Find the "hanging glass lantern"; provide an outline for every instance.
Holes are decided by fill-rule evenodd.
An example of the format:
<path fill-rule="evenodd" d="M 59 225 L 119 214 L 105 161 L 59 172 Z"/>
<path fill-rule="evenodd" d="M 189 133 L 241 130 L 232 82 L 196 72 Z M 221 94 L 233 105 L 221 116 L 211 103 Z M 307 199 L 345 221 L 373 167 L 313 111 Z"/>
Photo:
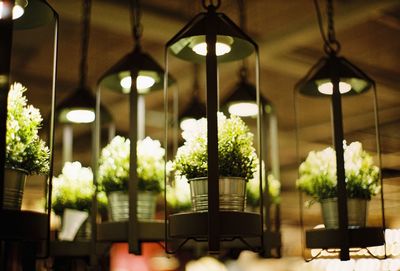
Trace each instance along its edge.
<path fill-rule="evenodd" d="M 343 57 L 339 57 L 340 44 L 335 38 L 333 23 L 333 11 L 332 0 L 327 0 L 327 11 L 329 22 L 328 39 L 323 34 L 326 56 L 321 59 L 295 87 L 295 103 L 297 126 L 298 159 L 304 160 L 299 167 L 299 178 L 297 182 L 297 187 L 306 194 L 312 197 L 311 201 L 318 201 L 321 206 L 324 227 L 306 230 L 305 246 L 310 249 L 321 249 L 318 253 L 314 253 L 312 257 L 318 257 L 322 250 L 338 252 L 341 260 L 350 260 L 350 249 L 382 245 L 384 241 L 384 227 L 385 229 L 382 180 L 380 174 L 380 154 L 379 131 L 375 82 L 356 66 Z M 301 210 L 302 220 L 301 224 L 310 227 L 316 222 L 308 224 L 303 219 L 309 210 Z M 370 201 L 376 194 L 380 197 L 380 201 L 374 200 Z M 374 216 L 374 222 L 367 219 L 367 215 Z M 317 13 L 321 24 L 319 8 L 316 4 Z M 368 212 L 366 207 L 368 203 L 373 206 Z M 375 218 L 380 216 L 381 220 Z"/>
<path fill-rule="evenodd" d="M 100 103 L 103 90 L 110 90 L 115 93 L 128 95 L 129 99 L 128 106 L 128 113 L 126 118 L 119 118 L 116 124 L 125 121 L 129 128 L 127 132 L 129 136 L 129 154 L 128 191 L 121 196 L 116 195 L 109 198 L 109 205 L 112 201 L 118 204 L 116 212 L 112 211 L 111 215 L 115 221 L 109 221 L 98 225 L 98 241 L 115 242 L 126 241 L 129 245 L 129 253 L 141 254 L 141 243 L 145 241 L 152 242 L 158 242 L 162 240 L 164 227 L 162 220 L 157 220 L 153 217 L 149 219 L 148 215 L 142 218 L 138 211 L 145 209 L 147 205 L 155 206 L 155 197 L 147 198 L 139 194 L 138 161 L 138 150 L 136 142 L 143 140 L 145 133 L 145 112 L 144 95 L 162 88 L 164 81 L 164 71 L 161 67 L 149 54 L 145 53 L 141 45 L 142 26 L 140 22 L 140 5 L 138 0 L 132 0 L 130 12 L 133 19 L 132 32 L 135 45 L 133 50 L 122 58 L 99 78 L 96 98 L 97 102 L 96 112 L 101 112 Z M 100 139 L 100 118 L 96 120 L 96 147 L 97 153 L 94 153 L 94 157 L 98 160 L 101 140 Z M 99 178 L 98 167 L 95 171 L 95 181 Z M 167 85 L 171 84 L 173 80 L 167 76 Z M 122 216 L 124 221 L 116 221 Z M 121 205 L 120 199 L 124 199 Z"/>
<path fill-rule="evenodd" d="M 0 191 L 0 218 L 1 222 L 0 239 L 4 242 L 6 250 L 12 250 L 18 254 L 23 248 L 31 254 L 24 264 L 34 263 L 36 257 L 49 257 L 51 195 L 53 168 L 54 107 L 58 38 L 58 14 L 45 0 L 11 1 L 2 0 L 0 4 L 0 38 L 1 42 L 0 51 L 1 58 L 0 67 L 0 143 Z M 30 46 L 37 48 L 43 48 L 43 40 L 53 45 L 53 52 L 48 54 L 49 59 L 44 60 L 52 64 L 40 72 L 50 74 L 51 81 L 45 84 L 46 80 L 36 85 L 34 81 L 27 81 L 23 68 L 30 64 L 25 51 L 18 50 Z M 32 187 L 32 182 L 39 186 L 43 186 L 44 197 L 46 204 L 45 209 L 31 207 L 31 211 L 21 210 L 21 204 L 26 179 L 27 184 L 26 188 Z M 36 246 L 42 242 L 46 243 L 45 250 L 38 250 Z M 46 35 L 49 29 L 44 26 L 48 24 L 54 27 L 50 35 Z M 14 61 L 24 53 L 25 57 L 24 62 Z M 39 31 L 43 38 L 39 41 L 35 38 Z M 27 240 L 36 245 L 26 245 Z M 42 121 L 49 115 L 48 121 Z M 24 196 L 33 196 L 26 192 Z M 12 31 L 22 29 L 27 31 Z M 25 64 L 20 66 L 17 62 Z"/>
<path fill-rule="evenodd" d="M 224 119 L 219 113 L 219 75 L 220 63 L 242 59 L 254 53 L 256 60 L 255 70 L 256 78 L 256 102 L 258 107 L 257 122 L 256 144 L 257 150 L 261 149 L 261 134 L 262 116 L 259 103 L 259 58 L 257 44 L 223 13 L 217 12 L 221 2 L 203 1 L 202 4 L 205 10 L 196 16 L 166 44 L 165 53 L 165 77 L 169 71 L 169 54 L 186 61 L 198 63 L 205 63 L 206 84 L 206 125 L 202 120 L 197 121 L 197 129 L 185 131 L 187 139 L 201 135 L 200 142 L 207 142 L 200 156 L 191 160 L 196 164 L 201 158 L 206 166 L 204 178 L 190 180 L 192 203 L 192 211 L 169 214 L 166 210 L 166 253 L 173 253 L 191 239 L 208 242 L 207 250 L 211 253 L 220 253 L 221 242 L 239 240 L 248 245 L 251 238 L 255 249 L 262 250 L 264 246 L 263 239 L 263 213 L 261 204 L 259 213 L 246 212 L 243 205 L 244 200 L 239 191 L 244 192 L 246 182 L 242 179 L 232 178 L 223 178 L 222 174 L 230 170 L 225 160 L 218 159 L 219 154 L 218 147 L 219 141 L 218 133 L 221 123 Z M 168 120 L 168 104 L 169 88 L 164 80 L 165 113 Z M 169 132 L 168 121 L 166 123 L 166 139 L 167 157 L 172 151 L 168 150 Z M 170 242 L 174 240 L 181 240 L 176 248 L 172 248 Z M 179 149 L 175 160 L 175 167 L 177 167 L 179 153 L 184 151 Z M 195 147 L 186 141 L 185 146 L 189 149 Z M 233 160 L 231 165 L 238 164 L 240 160 Z M 167 176 L 166 184 L 170 182 L 172 176 Z M 261 152 L 257 152 L 258 159 L 262 160 Z M 166 191 L 166 204 L 168 207 L 168 191 Z M 260 180 L 262 175 L 261 170 L 256 178 Z M 191 176 L 181 175 L 182 178 L 191 178 Z M 200 172 L 196 169 L 195 175 Z M 235 120 L 226 119 L 227 122 Z M 240 119 L 237 123 L 243 123 Z M 190 163 L 190 159 L 186 162 Z"/>

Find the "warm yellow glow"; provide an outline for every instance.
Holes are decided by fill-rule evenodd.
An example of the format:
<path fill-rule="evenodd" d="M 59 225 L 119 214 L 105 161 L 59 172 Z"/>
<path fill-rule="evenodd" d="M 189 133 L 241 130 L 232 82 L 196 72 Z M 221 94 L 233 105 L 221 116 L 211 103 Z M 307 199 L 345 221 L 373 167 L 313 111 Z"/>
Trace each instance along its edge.
<path fill-rule="evenodd" d="M 231 50 L 231 46 L 225 43 L 221 42 L 216 42 L 216 55 L 219 56 L 229 53 Z M 200 55 L 205 56 L 207 55 L 207 46 L 206 42 L 202 42 L 193 46 L 192 50 L 196 53 Z"/>
<path fill-rule="evenodd" d="M 236 115 L 241 117 L 245 117 L 256 116 L 258 113 L 258 108 L 256 103 L 252 102 L 241 102 L 239 103 L 231 104 L 228 109 L 229 113 L 233 115 Z"/>
<path fill-rule="evenodd" d="M 71 122 L 76 123 L 90 123 L 94 121 L 95 119 L 95 113 L 92 111 L 90 110 L 80 109 L 78 110 L 72 110 L 67 113 L 66 114 L 66 119 Z"/>
<path fill-rule="evenodd" d="M 196 119 L 192 118 L 183 118 L 185 119 L 181 120 L 180 125 L 181 130 L 186 130 L 190 129 L 196 125 Z"/>
<path fill-rule="evenodd" d="M 24 7 L 23 7 L 17 3 L 16 2 L 13 8 L 12 15 L 12 19 L 14 20 L 20 18 L 24 13 Z M 4 12 L 9 13 L 9 10 L 3 10 L 5 9 L 9 9 L 4 3 L 3 1 L 0 1 L 0 19 L 4 19 L 2 17 L 2 15 Z"/>
<path fill-rule="evenodd" d="M 155 83 L 155 79 L 149 76 L 141 75 L 140 74 L 137 78 L 136 83 L 136 87 L 139 93 L 142 94 L 147 93 L 150 87 L 152 87 Z M 131 88 L 132 80 L 130 76 L 125 76 L 127 77 L 123 77 L 120 81 L 120 85 L 123 87 L 124 93 L 129 93 Z"/>
<path fill-rule="evenodd" d="M 333 84 L 330 82 L 325 82 L 327 83 L 320 84 L 318 87 L 318 91 L 323 94 L 328 95 L 332 95 L 333 91 Z M 339 85 L 339 92 L 342 94 L 349 92 L 351 89 L 351 85 L 347 83 L 343 82 L 340 82 Z"/>

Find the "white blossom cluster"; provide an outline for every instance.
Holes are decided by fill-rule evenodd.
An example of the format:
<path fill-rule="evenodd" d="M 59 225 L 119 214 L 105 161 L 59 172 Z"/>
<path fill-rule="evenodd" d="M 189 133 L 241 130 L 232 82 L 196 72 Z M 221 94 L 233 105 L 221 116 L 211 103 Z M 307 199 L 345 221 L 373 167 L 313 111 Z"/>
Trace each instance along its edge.
<path fill-rule="evenodd" d="M 99 170 L 99 181 L 105 191 L 108 192 L 126 190 L 128 187 L 130 154 L 130 140 L 120 136 L 116 136 L 112 140 L 101 152 Z M 138 186 L 140 191 L 148 191 L 159 192 L 161 191 L 164 177 L 164 159 L 165 151 L 158 140 L 153 140 L 149 137 L 146 138 L 137 142 L 137 171 L 139 182 Z"/>
<path fill-rule="evenodd" d="M 93 174 L 91 169 L 87 167 L 82 167 L 81 163 L 76 161 L 77 162 L 65 162 L 62 172 L 59 176 L 53 178 L 53 193 L 52 197 L 53 205 L 53 210 L 60 216 L 65 208 L 75 209 L 84 211 L 88 211 L 95 188 L 93 184 Z"/>
<path fill-rule="evenodd" d="M 299 169 L 300 177 L 297 181 L 297 187 L 304 192 L 318 200 L 337 196 L 336 158 L 336 154 L 333 148 L 329 147 L 321 151 L 311 151 L 308 155 L 305 161 L 301 164 Z M 345 177 L 347 193 L 349 198 L 360 198 L 369 199 L 380 191 L 379 177 L 379 168 L 374 165 L 372 157 L 362 148 L 362 143 L 355 141 L 348 146 L 344 140 L 343 148 L 344 146 Z"/>
<path fill-rule="evenodd" d="M 257 169 L 255 173 L 253 178 L 249 180 L 246 186 L 247 194 L 247 201 L 249 205 L 254 206 L 259 205 L 260 191 L 259 172 L 259 167 L 257 164 Z M 281 185 L 279 180 L 271 173 L 267 175 L 268 185 L 268 189 L 271 203 L 279 203 L 280 199 L 280 191 Z M 263 179 L 263 189 L 265 189 L 265 174 L 262 175 Z M 265 172 L 265 166 L 262 162 L 263 168 L 263 173 Z"/>
<path fill-rule="evenodd" d="M 218 115 L 218 146 L 219 170 L 220 176 L 227 176 L 242 177 L 248 180 L 253 176 L 257 162 L 257 156 L 253 144 L 253 135 L 249 130 L 245 123 L 237 116 L 232 115 L 229 119 L 224 114 L 219 112 Z M 207 176 L 208 163 L 207 160 L 207 119 L 203 118 L 196 121 L 188 128 L 182 132 L 182 136 L 185 141 L 183 146 L 179 147 L 174 162 L 174 169 L 179 176 L 184 176 L 188 179 Z"/>

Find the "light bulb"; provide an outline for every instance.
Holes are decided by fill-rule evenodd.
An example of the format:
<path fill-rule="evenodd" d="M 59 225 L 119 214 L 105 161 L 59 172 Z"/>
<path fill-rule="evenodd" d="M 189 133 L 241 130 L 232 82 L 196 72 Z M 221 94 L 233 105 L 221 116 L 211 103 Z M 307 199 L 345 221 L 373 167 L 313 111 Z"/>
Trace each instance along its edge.
<path fill-rule="evenodd" d="M 333 93 L 333 84 L 330 82 L 325 82 L 327 83 L 323 83 L 318 86 L 318 91 L 323 94 L 328 95 L 332 95 Z M 352 88 L 351 85 L 345 82 L 339 82 L 339 92 L 342 94 L 349 92 L 351 89 Z"/>
<path fill-rule="evenodd" d="M 235 103 L 230 105 L 228 109 L 228 110 L 230 114 L 242 117 L 246 117 L 255 116 L 258 114 L 258 108 L 256 103 L 250 102 L 241 102 L 239 103 Z"/>
<path fill-rule="evenodd" d="M 225 43 L 221 42 L 216 42 L 216 55 L 219 56 L 229 53 L 231 50 L 231 46 Z M 200 55 L 205 56 L 207 55 L 207 46 L 206 42 L 202 42 L 193 46 L 192 50 L 196 53 Z"/>
<path fill-rule="evenodd" d="M 183 118 L 185 119 L 181 120 L 180 125 L 181 130 L 186 131 L 184 130 L 188 130 L 190 129 L 196 125 L 196 119 L 192 118 Z"/>
<path fill-rule="evenodd" d="M 12 19 L 14 20 L 20 18 L 24 13 L 24 8 L 18 4 L 16 2 L 15 4 L 12 11 Z M 0 1 L 0 19 L 4 19 L 2 17 L 3 12 L 4 14 L 4 9 L 6 9 L 8 8 L 4 3 L 3 1 Z M 7 10 L 6 11 L 7 13 Z"/>
<path fill-rule="evenodd" d="M 95 113 L 91 110 L 82 109 L 78 109 L 76 110 L 72 110 L 65 114 L 67 115 L 65 116 L 68 121 L 75 123 L 90 123 L 94 121 L 95 119 Z"/>
<path fill-rule="evenodd" d="M 149 88 L 153 86 L 155 83 L 155 79 L 149 76 L 141 75 L 140 74 L 137 78 L 136 83 L 136 87 L 139 93 L 143 94 L 144 93 L 148 92 Z M 120 84 L 122 87 L 124 91 L 124 93 L 129 93 L 131 88 L 132 80 L 130 76 L 126 76 L 120 80 Z"/>

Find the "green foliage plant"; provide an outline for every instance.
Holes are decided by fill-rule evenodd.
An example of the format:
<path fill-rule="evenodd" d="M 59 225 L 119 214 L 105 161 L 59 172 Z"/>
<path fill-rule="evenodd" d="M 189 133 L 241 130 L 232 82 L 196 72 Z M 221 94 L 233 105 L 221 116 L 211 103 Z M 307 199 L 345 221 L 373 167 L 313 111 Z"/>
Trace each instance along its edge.
<path fill-rule="evenodd" d="M 74 161 L 76 162 L 66 162 L 63 167 L 62 172 L 59 176 L 53 178 L 52 208 L 55 214 L 61 216 L 66 208 L 89 212 L 91 208 L 93 199 L 93 195 L 95 191 L 95 187 L 93 183 L 93 175 L 92 170 L 88 167 L 82 167 L 80 162 Z M 99 193 L 97 197 L 98 201 L 98 208 L 100 212 L 104 212 L 106 208 L 107 200 L 104 194 Z"/>
<path fill-rule="evenodd" d="M 311 151 L 304 162 L 299 166 L 299 178 L 296 182 L 297 188 L 313 198 L 312 202 L 337 197 L 336 157 L 335 149 L 329 147 L 320 151 Z M 374 165 L 372 157 L 362 148 L 362 144 L 356 141 L 348 145 L 344 142 L 345 179 L 348 198 L 354 198 L 370 200 L 372 196 L 376 195 L 380 191 L 379 174 L 379 168 Z"/>
<path fill-rule="evenodd" d="M 258 161 L 255 149 L 253 146 L 253 135 L 243 120 L 238 117 L 233 115 L 228 119 L 223 113 L 218 113 L 218 152 L 219 174 L 224 177 L 241 177 L 247 180 L 251 179 L 255 171 Z M 204 118 L 196 120 L 192 126 L 182 132 L 182 136 L 184 140 L 184 145 L 178 148 L 176 156 L 173 164 L 173 168 L 178 176 L 183 176 L 189 180 L 193 178 L 206 177 L 208 172 L 207 155 L 207 119 Z"/>
<path fill-rule="evenodd" d="M 99 164 L 99 182 L 101 189 L 108 193 L 115 191 L 128 191 L 129 175 L 130 147 L 130 140 L 120 136 L 115 136 L 107 146 L 102 149 Z M 158 193 L 163 190 L 164 172 L 165 163 L 164 160 L 165 151 L 158 140 L 153 140 L 149 137 L 146 138 L 137 142 L 137 163 L 138 187 L 138 191 L 148 191 Z"/>
<path fill-rule="evenodd" d="M 27 89 L 19 83 L 15 83 L 11 85 L 8 97 L 8 101 L 6 143 L 6 156 L 5 167 L 13 169 L 23 169 L 28 175 L 39 174 L 46 175 L 49 171 L 49 158 L 50 154 L 45 142 L 40 138 L 38 132 L 42 124 L 42 117 L 39 110 L 28 103 L 27 99 L 24 93 Z"/>

